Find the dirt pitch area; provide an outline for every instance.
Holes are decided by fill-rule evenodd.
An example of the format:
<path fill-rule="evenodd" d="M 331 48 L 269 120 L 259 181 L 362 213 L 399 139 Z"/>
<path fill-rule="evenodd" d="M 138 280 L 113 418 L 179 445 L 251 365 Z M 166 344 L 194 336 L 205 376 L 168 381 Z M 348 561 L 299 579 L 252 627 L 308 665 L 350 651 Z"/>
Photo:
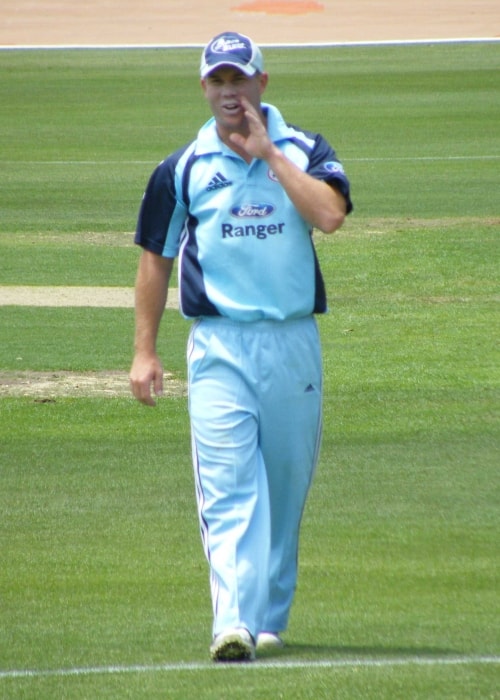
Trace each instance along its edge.
<path fill-rule="evenodd" d="M 321 43 L 496 38 L 500 36 L 500 3 L 496 0 L 378 0 L 247 0 L 220 0 L 209 5 L 204 0 L 91 0 L 80 2 L 69 0 L 3 0 L 0 4 L 0 46 L 46 46 L 203 45 L 212 35 L 231 28 L 250 35 L 260 44 L 317 44 Z M 32 396 L 37 402 L 53 402 L 58 396 L 85 395 L 116 396 L 129 395 L 126 372 L 105 372 L 78 374 L 67 372 L 38 373 L 0 371 L 0 396 Z M 68 305 L 89 306 L 130 307 L 133 302 L 133 290 L 102 288 L 58 288 L 0 287 L 0 304 L 61 306 Z M 184 395 L 185 387 L 167 374 L 165 380 L 166 395 Z M 177 301 L 173 289 L 170 302 Z"/>
<path fill-rule="evenodd" d="M 203 0 L 54 0 L 3 0 L 0 4 L 0 45 L 126 45 L 205 44 L 212 35 L 230 29 L 249 34 L 259 43 L 268 44 L 355 42 L 419 39 L 487 38 L 500 36 L 500 3 L 496 0 L 222 0 L 210 4 Z"/>

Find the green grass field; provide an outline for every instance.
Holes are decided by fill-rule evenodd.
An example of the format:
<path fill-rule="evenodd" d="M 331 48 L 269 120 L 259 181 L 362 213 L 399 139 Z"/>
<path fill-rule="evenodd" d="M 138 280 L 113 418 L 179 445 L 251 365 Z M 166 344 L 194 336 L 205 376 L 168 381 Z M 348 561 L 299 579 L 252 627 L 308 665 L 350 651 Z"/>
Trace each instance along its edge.
<path fill-rule="evenodd" d="M 152 410 L 124 397 L 65 396 L 45 401 L 39 397 L 0 396 L 0 697 L 40 700 L 59 698 L 285 699 L 470 700 L 500 698 L 499 551 L 499 446 L 498 253 L 500 215 L 499 43 L 266 50 L 271 80 L 266 96 L 292 122 L 321 132 L 335 145 L 352 181 L 355 212 L 338 234 L 315 236 L 329 295 L 331 313 L 320 318 L 325 364 L 325 425 L 321 462 L 304 518 L 298 590 L 284 652 L 251 665 L 220 668 L 208 660 L 211 617 L 207 569 L 198 532 L 185 396 L 166 397 Z M 0 261 L 0 285 L 133 285 L 138 254 L 131 240 L 143 188 L 156 162 L 191 138 L 208 113 L 197 85 L 197 50 L 0 51 Z M 129 309 L 0 307 L 0 382 L 19 371 L 129 371 L 134 315 Z M 185 346 L 189 325 L 174 311 L 166 311 L 160 342 L 165 368 L 185 380 Z"/>

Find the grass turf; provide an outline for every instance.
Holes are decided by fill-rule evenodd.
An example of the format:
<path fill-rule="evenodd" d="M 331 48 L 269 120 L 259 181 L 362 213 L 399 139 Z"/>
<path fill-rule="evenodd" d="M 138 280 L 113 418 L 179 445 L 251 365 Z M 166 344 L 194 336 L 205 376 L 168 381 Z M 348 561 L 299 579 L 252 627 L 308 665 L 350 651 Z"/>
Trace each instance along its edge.
<path fill-rule="evenodd" d="M 460 45 L 267 51 L 271 80 L 267 97 L 293 122 L 321 131 L 335 144 L 352 180 L 356 212 L 338 235 L 316 237 L 332 311 L 320 319 L 325 361 L 325 428 L 321 462 L 304 519 L 299 586 L 285 650 L 276 661 L 305 664 L 303 668 L 217 669 L 205 664 L 211 621 L 206 568 L 197 531 L 185 398 L 168 398 L 151 411 L 127 399 L 58 398 L 54 403 L 39 403 L 28 397 L 0 399 L 1 537 L 2 542 L 0 671 L 150 666 L 182 662 L 201 664 L 190 670 L 0 677 L 0 695 L 25 698 L 84 697 L 323 698 L 493 698 L 498 685 L 498 664 L 452 659 L 498 655 L 498 353 L 493 341 L 497 305 L 498 133 L 494 116 L 499 104 L 493 80 L 500 61 L 498 44 Z M 149 51 L 8 52 L 0 54 L 0 125 L 6 137 L 3 151 L 0 284 L 133 284 L 137 254 L 129 239 L 145 182 L 156 161 L 190 137 L 207 112 L 197 88 L 195 52 Z M 1 370 L 97 370 L 129 368 L 133 316 L 130 310 L 1 308 Z M 166 367 L 184 378 L 184 347 L 188 326 L 175 312 L 166 312 L 160 343 Z M 346 666 L 318 667 L 313 663 L 324 659 Z"/>

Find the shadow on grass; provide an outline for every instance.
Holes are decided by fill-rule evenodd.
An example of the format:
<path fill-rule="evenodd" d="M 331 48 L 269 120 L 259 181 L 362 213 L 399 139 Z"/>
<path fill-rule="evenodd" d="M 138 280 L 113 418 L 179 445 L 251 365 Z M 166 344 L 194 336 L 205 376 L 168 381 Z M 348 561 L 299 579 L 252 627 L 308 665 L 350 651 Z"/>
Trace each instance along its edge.
<path fill-rule="evenodd" d="M 459 656 L 462 652 L 452 649 L 445 649 L 437 647 L 408 647 L 396 646 L 392 647 L 374 646 L 337 646 L 291 643 L 286 643 L 282 649 L 272 649 L 260 651 L 258 655 L 258 659 L 296 659 L 301 658 L 336 661 L 353 661 L 359 660 L 368 661 L 386 661 L 406 659 L 432 659 L 438 657 L 442 658 Z"/>

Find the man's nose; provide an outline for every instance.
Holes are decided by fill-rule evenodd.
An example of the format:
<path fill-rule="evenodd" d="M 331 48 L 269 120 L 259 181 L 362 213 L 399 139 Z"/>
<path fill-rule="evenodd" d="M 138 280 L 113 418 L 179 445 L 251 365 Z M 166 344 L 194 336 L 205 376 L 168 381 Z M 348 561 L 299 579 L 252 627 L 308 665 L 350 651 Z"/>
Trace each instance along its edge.
<path fill-rule="evenodd" d="M 235 84 L 229 81 L 228 81 L 223 84 L 223 85 L 222 89 L 224 94 L 227 95 L 235 94 L 237 90 Z"/>

